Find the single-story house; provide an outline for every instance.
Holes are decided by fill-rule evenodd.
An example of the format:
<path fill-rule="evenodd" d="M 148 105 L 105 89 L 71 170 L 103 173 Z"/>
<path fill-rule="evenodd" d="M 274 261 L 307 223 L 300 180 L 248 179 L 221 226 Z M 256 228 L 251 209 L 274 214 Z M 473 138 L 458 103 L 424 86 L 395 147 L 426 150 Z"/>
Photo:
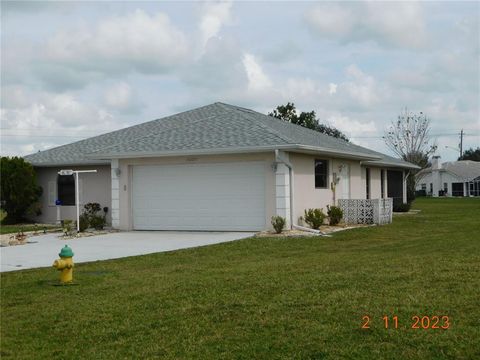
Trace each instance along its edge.
<path fill-rule="evenodd" d="M 434 156 L 430 167 L 424 169 L 418 172 L 416 182 L 416 191 L 426 195 L 435 197 L 442 196 L 480 196 L 480 162 L 465 160 L 440 163 L 440 156 Z"/>
<path fill-rule="evenodd" d="M 81 174 L 79 179 L 80 205 L 90 202 L 97 202 L 109 208 L 108 221 L 115 228 L 123 230 L 164 230 L 251 231 L 269 229 L 271 216 L 278 215 L 286 218 L 288 228 L 297 223 L 307 208 L 325 208 L 330 204 L 336 204 L 338 199 L 377 199 L 389 197 L 406 203 L 406 178 L 408 170 L 417 166 L 348 142 L 241 107 L 220 103 L 206 106 L 36 153 L 25 157 L 36 168 L 39 183 L 44 190 L 41 200 L 43 212 L 36 221 L 53 222 L 57 220 L 56 200 L 60 200 L 60 219 L 75 219 L 75 180 L 73 176 L 59 176 L 58 171 L 64 169 L 83 170 L 97 170 L 97 173 Z"/>

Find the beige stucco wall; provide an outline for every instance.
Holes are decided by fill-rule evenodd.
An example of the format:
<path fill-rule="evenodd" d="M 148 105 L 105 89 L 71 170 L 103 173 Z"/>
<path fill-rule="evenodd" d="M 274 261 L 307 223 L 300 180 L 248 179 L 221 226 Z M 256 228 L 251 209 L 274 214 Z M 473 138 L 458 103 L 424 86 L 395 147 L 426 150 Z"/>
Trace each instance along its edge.
<path fill-rule="evenodd" d="M 57 219 L 57 207 L 53 204 L 49 204 L 49 181 L 56 181 L 58 173 L 61 169 L 84 170 L 97 170 L 97 173 L 87 173 L 79 175 L 82 182 L 82 187 L 80 207 L 89 202 L 99 202 L 102 208 L 106 206 L 110 209 L 111 205 L 111 183 L 110 166 L 97 166 L 80 167 L 76 166 L 53 167 L 35 168 L 38 184 L 43 188 L 43 193 L 40 199 L 42 206 L 42 214 L 34 218 L 33 221 L 44 223 L 55 223 Z M 76 220 L 76 206 L 61 206 L 60 216 L 62 220 L 69 219 Z M 111 224 L 110 210 L 107 214 L 107 223 Z"/>
<path fill-rule="evenodd" d="M 334 205 L 334 192 L 331 187 L 333 180 L 333 173 L 338 174 L 340 165 L 345 164 L 349 166 L 350 178 L 350 198 L 365 198 L 365 191 L 362 183 L 360 162 L 342 159 L 337 159 L 319 156 L 295 153 L 291 153 L 290 158 L 294 171 L 294 200 L 293 221 L 300 225 L 299 217 L 303 216 L 305 209 L 312 208 L 323 208 L 326 213 L 328 205 Z M 324 189 L 319 189 L 315 188 L 315 182 L 314 169 L 315 159 L 323 159 L 329 161 L 328 181 L 328 187 Z M 335 195 L 335 200 L 338 196 L 338 189 Z"/>
<path fill-rule="evenodd" d="M 274 152 L 269 153 L 247 154 L 200 156 L 190 156 L 168 157 L 123 159 L 119 160 L 119 167 L 120 171 L 119 182 L 119 210 L 120 214 L 119 229 L 124 230 L 131 230 L 133 227 L 132 221 L 131 192 L 132 167 L 136 165 L 158 165 L 216 163 L 242 162 L 255 161 L 263 161 L 265 164 L 265 187 L 266 191 L 265 202 L 266 215 L 265 224 L 265 228 L 271 228 L 270 219 L 275 213 L 275 174 L 272 168 L 272 164 L 274 160 Z"/>
<path fill-rule="evenodd" d="M 295 153 L 290 153 L 290 160 L 294 169 L 294 201 L 293 220 L 299 224 L 299 217 L 303 216 L 305 209 L 312 208 L 323 208 L 326 213 L 327 205 L 334 205 L 335 201 L 339 198 L 340 185 L 338 183 L 335 196 L 331 187 L 334 172 L 337 176 L 340 172 L 340 166 L 345 165 L 349 165 L 350 181 L 349 186 L 351 199 L 366 199 L 366 167 L 362 166 L 360 161 L 333 158 Z M 329 187 L 325 189 L 316 189 L 315 184 L 314 167 L 315 159 L 323 159 L 329 161 Z M 381 198 L 381 167 L 370 167 L 371 191 L 371 199 Z M 387 192 L 386 180 L 385 182 L 385 195 Z"/>
<path fill-rule="evenodd" d="M 370 172 L 371 199 L 374 199 L 381 198 L 381 169 L 376 167 L 369 167 L 370 171 Z M 366 181 L 366 178 L 364 178 L 364 181 Z M 366 195 L 366 189 L 365 191 L 365 197 Z M 366 188 L 366 183 L 365 185 L 365 190 Z"/>

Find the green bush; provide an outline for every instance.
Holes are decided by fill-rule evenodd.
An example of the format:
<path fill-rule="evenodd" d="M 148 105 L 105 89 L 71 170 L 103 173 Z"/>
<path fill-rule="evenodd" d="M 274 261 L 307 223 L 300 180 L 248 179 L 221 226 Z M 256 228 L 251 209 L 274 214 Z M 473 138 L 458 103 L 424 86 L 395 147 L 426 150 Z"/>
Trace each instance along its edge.
<path fill-rule="evenodd" d="M 279 234 L 282 232 L 285 227 L 286 223 L 286 219 L 280 216 L 273 216 L 271 219 L 271 223 L 276 233 Z"/>
<path fill-rule="evenodd" d="M 93 215 L 89 217 L 89 222 L 90 226 L 97 230 L 102 230 L 106 224 L 106 220 L 105 216 L 99 215 Z"/>
<path fill-rule="evenodd" d="M 0 157 L 0 164 L 1 181 L 0 188 L 1 207 L 7 214 L 3 222 L 14 224 L 24 219 L 30 206 L 38 200 L 42 193 L 42 188 L 37 185 L 36 175 L 32 165 L 27 162 L 22 158 L 18 157 Z"/>
<path fill-rule="evenodd" d="M 394 205 L 393 210 L 395 212 L 407 212 L 410 210 L 411 206 L 411 202 L 405 203 L 400 203 L 400 202 Z"/>
<path fill-rule="evenodd" d="M 86 216 L 92 216 L 97 214 L 101 209 L 101 207 L 99 203 L 88 203 L 84 205 L 84 213 L 88 215 Z"/>
<path fill-rule="evenodd" d="M 309 209 L 304 211 L 304 219 L 307 224 L 312 228 L 315 229 L 319 229 L 322 224 L 323 226 L 323 223 L 326 217 L 322 209 Z"/>
<path fill-rule="evenodd" d="M 63 220 L 62 227 L 63 232 L 65 236 L 69 236 L 73 235 L 74 230 L 73 225 L 74 225 L 74 221 L 72 220 Z"/>
<path fill-rule="evenodd" d="M 79 216 L 79 230 L 80 232 L 84 232 L 89 226 L 89 219 L 87 215 L 87 214 L 84 213 Z"/>
<path fill-rule="evenodd" d="M 104 215 L 100 215 L 98 214 L 102 209 L 99 203 L 88 203 L 84 205 L 84 209 L 83 213 L 80 217 L 80 231 L 83 231 L 89 227 L 91 227 L 97 230 L 102 230 L 106 224 L 106 214 L 109 208 L 103 207 Z"/>
<path fill-rule="evenodd" d="M 333 226 L 336 225 L 341 221 L 343 217 L 343 213 L 342 209 L 336 206 L 331 206 L 327 205 L 327 214 L 329 218 L 329 225 Z"/>

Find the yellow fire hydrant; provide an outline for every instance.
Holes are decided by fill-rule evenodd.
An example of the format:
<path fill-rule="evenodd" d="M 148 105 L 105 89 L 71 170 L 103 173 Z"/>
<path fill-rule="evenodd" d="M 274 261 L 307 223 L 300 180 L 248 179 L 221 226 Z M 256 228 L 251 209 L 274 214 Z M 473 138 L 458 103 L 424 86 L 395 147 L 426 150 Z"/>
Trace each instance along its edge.
<path fill-rule="evenodd" d="M 60 282 L 63 284 L 67 284 L 73 282 L 73 270 L 74 264 L 72 258 L 74 254 L 71 248 L 66 244 L 61 250 L 60 254 L 59 252 L 60 259 L 54 260 L 53 267 L 60 271 L 61 271 L 60 276 Z"/>

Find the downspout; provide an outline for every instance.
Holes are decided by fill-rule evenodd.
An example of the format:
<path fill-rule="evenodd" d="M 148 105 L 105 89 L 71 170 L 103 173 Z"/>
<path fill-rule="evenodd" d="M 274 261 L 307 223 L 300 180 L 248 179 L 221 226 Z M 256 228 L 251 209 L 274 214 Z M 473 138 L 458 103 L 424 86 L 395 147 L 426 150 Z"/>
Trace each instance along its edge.
<path fill-rule="evenodd" d="M 290 205 L 290 229 L 294 228 L 300 230 L 314 233 L 319 235 L 324 236 L 330 237 L 331 236 L 324 233 L 319 230 L 308 228 L 295 224 L 293 220 L 294 218 L 293 211 L 294 213 L 294 174 L 293 165 L 287 160 L 281 157 L 278 149 L 275 149 L 275 162 L 284 164 L 288 167 L 289 171 L 289 183 Z"/>
<path fill-rule="evenodd" d="M 287 160 L 281 157 L 278 149 L 275 149 L 275 162 L 284 164 L 288 167 L 289 171 L 289 184 L 290 206 L 290 228 L 294 227 L 293 216 L 294 203 L 293 184 L 294 179 L 293 172 L 293 167 L 291 163 Z"/>

